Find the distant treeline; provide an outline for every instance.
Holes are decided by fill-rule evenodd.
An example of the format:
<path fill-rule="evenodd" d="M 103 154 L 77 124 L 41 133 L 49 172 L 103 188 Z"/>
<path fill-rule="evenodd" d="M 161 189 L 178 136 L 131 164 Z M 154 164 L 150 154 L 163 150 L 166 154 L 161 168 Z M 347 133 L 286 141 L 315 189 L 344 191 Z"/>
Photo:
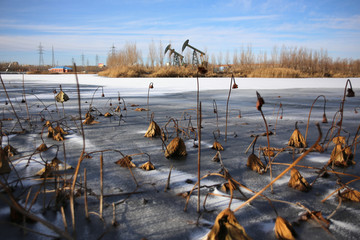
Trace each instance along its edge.
<path fill-rule="evenodd" d="M 217 56 L 213 54 L 210 57 L 207 53 L 202 61 L 207 63 L 207 72 L 204 76 L 213 77 L 229 76 L 233 74 L 238 77 L 258 77 L 281 78 L 297 78 L 320 77 L 360 77 L 360 60 L 333 58 L 329 57 L 326 50 L 312 50 L 301 47 L 288 47 L 284 46 L 280 48 L 274 47 L 270 54 L 263 52 L 255 54 L 251 46 L 235 50 L 231 56 L 228 51 L 224 54 L 220 53 Z M 128 43 L 120 50 L 109 54 L 107 60 L 107 68 L 103 71 L 99 73 L 99 75 L 111 77 L 191 77 L 196 76 L 197 68 L 191 64 L 192 56 L 192 52 L 188 51 L 184 56 L 184 60 L 182 66 L 174 66 L 165 63 L 165 57 L 168 63 L 172 59 L 164 54 L 164 47 L 160 41 L 158 48 L 153 41 L 149 46 L 149 52 L 146 63 L 143 60 L 142 53 L 134 43 Z"/>

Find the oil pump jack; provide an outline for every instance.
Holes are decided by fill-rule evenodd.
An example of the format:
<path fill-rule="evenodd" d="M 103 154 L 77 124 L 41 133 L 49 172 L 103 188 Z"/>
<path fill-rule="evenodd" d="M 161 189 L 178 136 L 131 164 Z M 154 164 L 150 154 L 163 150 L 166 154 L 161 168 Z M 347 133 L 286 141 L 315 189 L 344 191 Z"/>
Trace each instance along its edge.
<path fill-rule="evenodd" d="M 170 51 L 170 55 L 169 56 L 173 55 L 172 61 L 172 65 L 176 66 L 180 66 L 183 65 L 183 60 L 184 56 L 180 54 L 173 49 L 171 48 L 171 44 L 169 44 L 165 49 L 165 53 L 166 55 L 167 51 Z"/>
<path fill-rule="evenodd" d="M 182 47 L 182 51 L 184 51 L 186 47 L 188 47 L 192 49 L 193 49 L 193 51 L 192 64 L 195 65 L 205 64 L 204 58 L 205 54 L 205 53 L 190 45 L 189 43 L 189 39 L 185 41 Z M 199 62 L 198 54 L 199 52 L 200 56 L 201 63 Z"/>

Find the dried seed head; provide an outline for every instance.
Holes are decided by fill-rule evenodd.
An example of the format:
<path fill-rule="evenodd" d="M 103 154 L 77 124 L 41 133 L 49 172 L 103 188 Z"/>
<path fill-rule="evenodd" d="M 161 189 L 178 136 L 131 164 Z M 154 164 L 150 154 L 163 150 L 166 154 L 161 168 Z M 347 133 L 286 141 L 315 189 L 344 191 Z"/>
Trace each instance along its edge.
<path fill-rule="evenodd" d="M 355 97 L 355 94 L 352 88 L 353 87 L 351 87 L 347 89 L 347 93 L 346 96 L 349 97 Z"/>
<path fill-rule="evenodd" d="M 261 111 L 261 108 L 263 104 L 265 104 L 264 100 L 258 92 L 256 91 L 257 96 L 257 100 L 256 107 L 258 111 Z"/>
<path fill-rule="evenodd" d="M 53 91 L 54 94 L 57 94 L 57 92 L 55 88 Z"/>
<path fill-rule="evenodd" d="M 105 97 L 105 95 L 106 94 L 102 93 L 101 97 Z"/>
<path fill-rule="evenodd" d="M 324 112 L 323 117 L 322 123 L 328 123 L 328 121 L 325 113 Z"/>
<path fill-rule="evenodd" d="M 237 89 L 238 87 L 238 85 L 234 82 L 232 86 L 232 89 Z"/>
<path fill-rule="evenodd" d="M 149 88 L 152 89 L 154 88 L 153 85 L 152 81 L 149 85 Z"/>

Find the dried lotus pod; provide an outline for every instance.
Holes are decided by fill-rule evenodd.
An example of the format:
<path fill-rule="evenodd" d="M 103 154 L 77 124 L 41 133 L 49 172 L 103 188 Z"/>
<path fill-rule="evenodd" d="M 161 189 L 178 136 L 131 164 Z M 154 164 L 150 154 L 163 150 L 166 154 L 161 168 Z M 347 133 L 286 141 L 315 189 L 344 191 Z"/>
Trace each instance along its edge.
<path fill-rule="evenodd" d="M 248 167 L 252 170 L 260 174 L 263 174 L 265 171 L 265 166 L 257 156 L 253 153 L 249 155 L 247 163 L 247 167 Z"/>
<path fill-rule="evenodd" d="M 0 146 L 0 175 L 10 173 L 11 171 L 11 169 L 9 165 L 9 161 L 6 151 L 4 151 Z"/>
<path fill-rule="evenodd" d="M 46 144 L 44 143 L 42 143 L 36 150 L 40 152 L 44 152 L 44 151 L 48 150 L 48 148 Z"/>
<path fill-rule="evenodd" d="M 277 239 L 286 240 L 295 240 L 296 235 L 297 235 L 291 224 L 285 219 L 279 216 L 276 219 L 275 224 L 274 231 Z"/>
<path fill-rule="evenodd" d="M 224 149 L 222 145 L 217 141 L 214 141 L 212 148 L 213 149 L 217 150 L 218 151 L 223 151 Z"/>
<path fill-rule="evenodd" d="M 161 130 L 157 123 L 155 121 L 151 121 L 149 126 L 144 136 L 145 137 L 149 137 L 147 138 L 152 137 L 161 136 Z"/>
<path fill-rule="evenodd" d="M 258 92 L 256 91 L 257 96 L 257 100 L 256 107 L 258 111 L 261 111 L 262 105 L 265 104 L 264 100 Z"/>
<path fill-rule="evenodd" d="M 183 157 L 187 155 L 186 147 L 184 141 L 179 137 L 175 137 L 167 146 L 165 152 L 165 156 L 166 158 L 173 157 Z"/>
<path fill-rule="evenodd" d="M 305 178 L 303 178 L 298 170 L 294 168 L 292 168 L 291 171 L 291 175 L 290 179 L 288 183 L 288 186 L 301 191 L 306 192 L 310 190 L 311 188 L 311 187 L 308 182 L 307 182 Z"/>
<path fill-rule="evenodd" d="M 131 157 L 127 155 L 127 156 L 124 157 L 115 162 L 117 164 L 121 166 L 122 167 L 127 167 L 134 168 L 137 166 L 131 161 L 132 159 Z"/>
<path fill-rule="evenodd" d="M 4 147 L 4 151 L 6 152 L 8 157 L 13 157 L 13 156 L 18 154 L 18 152 L 15 148 L 10 145 L 8 145 Z"/>
<path fill-rule="evenodd" d="M 69 99 L 68 95 L 66 94 L 62 91 L 60 91 L 56 96 L 55 98 L 57 102 L 63 103 L 64 102 L 68 101 Z"/>
<path fill-rule="evenodd" d="M 149 161 L 140 166 L 141 169 L 148 171 L 155 170 L 155 166 Z"/>
<path fill-rule="evenodd" d="M 246 234 L 245 230 L 238 222 L 235 216 L 233 211 L 230 210 L 232 209 L 227 208 L 226 209 L 219 213 L 217 217 L 216 218 L 215 222 L 211 229 L 211 230 L 207 235 L 205 239 L 210 240 L 221 240 L 219 239 L 228 240 L 250 240 L 251 238 Z"/>
<path fill-rule="evenodd" d="M 340 197 L 343 201 L 347 201 L 360 202 L 360 192 L 356 190 L 352 189 L 347 189 L 342 192 L 340 192 L 338 193 L 339 199 Z"/>
<path fill-rule="evenodd" d="M 303 136 L 297 128 L 296 128 L 290 138 L 288 142 L 288 146 L 292 146 L 298 148 L 303 148 L 307 147 L 306 141 L 305 140 Z"/>

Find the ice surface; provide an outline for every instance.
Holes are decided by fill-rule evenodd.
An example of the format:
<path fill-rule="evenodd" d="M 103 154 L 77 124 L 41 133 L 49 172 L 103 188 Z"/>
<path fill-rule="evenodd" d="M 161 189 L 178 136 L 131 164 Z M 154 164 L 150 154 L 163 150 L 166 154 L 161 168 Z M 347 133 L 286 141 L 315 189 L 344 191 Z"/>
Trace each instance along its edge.
<path fill-rule="evenodd" d="M 85 139 L 85 151 L 93 156 L 82 161 L 78 181 L 82 183 L 84 167 L 87 171 L 88 187 L 95 194 L 99 195 L 100 170 L 99 151 L 104 151 L 104 222 L 95 214 L 91 214 L 89 223 L 84 217 L 84 196 L 76 198 L 77 239 L 96 239 L 103 235 L 103 239 L 201 239 L 208 232 L 218 213 L 229 206 L 229 198 L 211 195 L 210 193 L 228 195 L 218 190 L 226 180 L 218 176 L 211 176 L 201 181 L 201 214 L 196 213 L 197 189 L 190 197 L 188 208 L 184 213 L 186 199 L 177 194 L 191 191 L 197 180 L 197 160 L 198 148 L 193 147 L 194 140 L 180 134 L 185 139 L 188 155 L 182 159 L 165 159 L 162 142 L 159 138 L 149 139 L 143 137 L 148 125 L 147 112 L 137 112 L 129 105 L 134 104 L 147 109 L 148 84 L 153 81 L 154 88 L 150 90 L 149 107 L 155 121 L 163 128 L 171 118 L 177 120 L 181 129 L 186 129 L 190 123 L 196 128 L 196 78 L 132 78 L 116 79 L 83 74 L 78 75 L 81 89 L 81 105 L 82 117 L 87 111 L 94 95 L 93 105 L 98 112 L 92 112 L 100 124 L 84 125 Z M 330 123 L 321 125 L 323 140 L 342 99 L 346 80 L 321 78 L 309 79 L 282 79 L 236 78 L 239 89 L 232 90 L 229 105 L 228 132 L 227 142 L 224 141 L 226 104 L 229 90 L 230 78 L 200 78 L 200 96 L 202 110 L 201 176 L 211 173 L 218 173 L 221 168 L 220 164 L 211 160 L 217 152 L 211 148 L 214 137 L 213 132 L 219 128 L 221 134 L 218 140 L 225 148 L 221 155 L 224 165 L 234 179 L 254 191 L 259 191 L 271 181 L 269 172 L 260 175 L 246 168 L 247 158 L 252 150 L 245 154 L 247 148 L 253 139 L 252 135 L 260 135 L 266 131 L 261 115 L 256 109 L 256 89 L 266 101 L 263 110 L 270 130 L 277 134 L 270 136 L 270 146 L 278 148 L 286 147 L 297 120 L 299 129 L 304 135 L 310 106 L 318 95 L 323 94 L 327 97 L 326 112 Z M 32 125 L 27 121 L 21 120 L 22 125 L 30 132 L 23 134 L 9 135 L 9 142 L 20 152 L 19 156 L 12 158 L 20 176 L 30 177 L 43 167 L 44 161 L 50 161 L 59 150 L 57 157 L 71 165 L 76 167 L 83 145 L 80 126 L 75 78 L 73 74 L 60 75 L 25 75 L 25 89 Z M 288 188 L 287 183 L 290 176 L 289 172 L 274 184 L 274 194 L 269 189 L 263 193 L 271 200 L 279 215 L 294 223 L 305 209 L 293 205 L 274 201 L 282 200 L 294 203 L 300 202 L 311 210 L 322 211 L 324 216 L 330 215 L 338 206 L 336 194 L 324 203 L 320 201 L 338 187 L 339 176 L 343 183 L 353 180 L 352 176 L 330 174 L 329 178 L 318 178 L 311 191 L 307 193 Z M 266 199 L 260 197 L 235 213 L 237 219 L 253 239 L 274 239 L 273 227 L 276 214 Z M 343 202 L 331 220 L 330 230 L 335 239 L 360 239 L 360 217 L 357 203 Z M 344 113 L 343 132 L 351 143 L 359 125 L 360 116 L 353 111 L 359 107 L 360 78 L 351 79 L 356 98 L 346 98 Z M 296 167 L 310 183 L 316 179 L 318 170 L 328 161 L 334 144 L 330 143 L 325 153 L 311 153 L 298 163 L 316 169 Z M 21 102 L 22 92 L 22 75 L 2 75 L 11 99 L 21 119 L 27 118 L 26 106 Z M 33 233 L 24 234 L 17 228 L 5 222 L 9 221 L 7 206 L 0 202 L 0 227 L 6 239 L 48 239 Z M 300 239 L 325 239 L 330 235 L 316 225 L 305 222 L 295 227 Z M 65 136 L 64 144 L 48 138 L 41 117 L 61 125 L 70 134 Z M 315 105 L 311 117 L 307 142 L 311 146 L 316 140 L 319 134 L 313 123 L 322 121 L 323 102 L 321 98 Z M 123 156 L 118 151 L 125 155 L 133 155 L 133 161 L 138 167 L 150 159 L 157 169 L 149 172 L 136 168 L 130 171 L 113 163 Z M 43 196 L 41 193 L 33 211 L 63 229 L 63 224 L 58 210 L 43 209 Z M 4 104 L 6 97 L 2 91 L 0 95 L 0 103 L 4 110 L 1 116 L 15 120 L 2 122 L 3 131 L 17 130 L 17 123 L 9 105 Z M 125 103 L 117 101 L 118 93 L 126 101 L 127 111 L 123 110 L 121 120 L 118 112 L 112 118 L 106 118 L 98 114 L 113 111 L 118 105 L 123 109 Z M 276 158 L 276 162 L 289 164 L 300 155 L 289 150 L 282 153 Z M 60 85 L 70 98 L 66 103 L 55 105 L 53 90 L 59 91 Z M 99 201 L 97 196 L 89 194 L 89 211 L 99 212 Z M 53 146 L 50 151 L 34 155 L 34 149 L 42 143 L 41 136 L 48 146 Z M 346 168 L 337 168 L 334 170 L 357 176 L 360 169 L 357 165 Z M 240 193 L 235 190 L 235 198 L 230 207 L 234 209 L 244 202 Z M 266 137 L 260 136 L 254 149 L 257 155 L 259 147 L 267 146 Z M 111 227 L 113 201 L 117 203 L 116 212 L 117 227 Z M 31 229 L 56 235 L 38 224 L 27 224 Z M 283 171 L 287 165 L 273 165 L 273 178 Z M 177 135 L 174 126 L 171 122 L 167 127 L 170 140 Z M 64 207 L 69 229 L 72 233 L 69 204 Z M 23 182 L 25 187 L 39 185 L 40 181 L 30 179 Z M 283 107 L 283 119 L 276 119 L 280 102 Z M 218 107 L 218 124 L 212 107 L 215 99 Z M 164 192 L 171 166 L 170 189 Z M 24 198 L 24 189 L 19 189 L 13 193 Z M 355 181 L 349 185 L 359 191 L 359 182 Z M 246 197 L 251 197 L 253 193 L 241 188 Z M 46 206 L 55 195 L 47 194 Z M 12 172 L 8 181 L 16 180 L 16 174 Z M 101 97 L 102 89 L 98 86 L 104 86 L 105 98 Z M 202 208 L 207 195 L 206 208 L 209 212 Z M 8 140 L 5 136 L 1 144 L 6 145 Z M 358 162 L 359 158 L 357 153 L 354 160 Z M 30 166 L 26 166 L 31 155 Z M 54 184 L 49 183 L 47 187 L 51 188 Z M 240 109 L 242 117 L 238 117 Z"/>

